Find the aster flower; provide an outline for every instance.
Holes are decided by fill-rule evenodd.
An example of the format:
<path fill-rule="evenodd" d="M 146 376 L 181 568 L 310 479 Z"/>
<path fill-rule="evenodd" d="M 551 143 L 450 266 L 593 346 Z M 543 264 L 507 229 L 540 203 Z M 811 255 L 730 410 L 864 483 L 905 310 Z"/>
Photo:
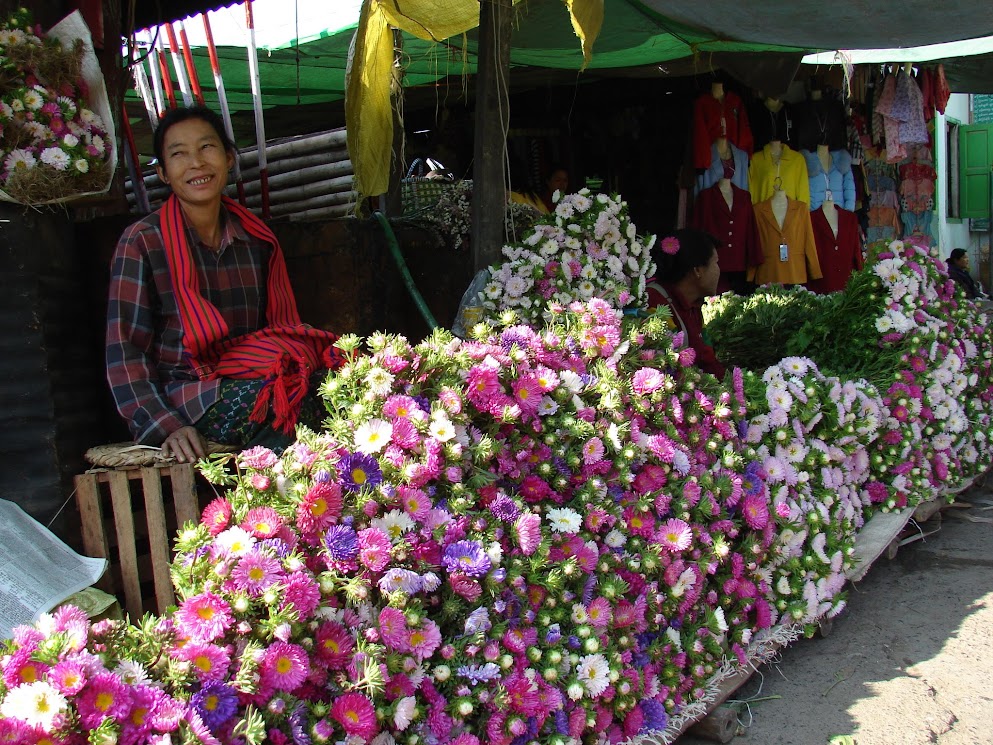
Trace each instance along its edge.
<path fill-rule="evenodd" d="M 373 572 L 381 572 L 388 565 L 390 558 L 391 543 L 387 534 L 379 528 L 369 528 L 358 532 L 359 559 L 362 564 Z"/>
<path fill-rule="evenodd" d="M 355 558 L 359 552 L 359 546 L 357 534 L 351 526 L 345 525 L 332 525 L 324 536 L 324 542 L 329 558 L 335 562 L 347 562 Z"/>
<path fill-rule="evenodd" d="M 390 443 L 392 435 L 392 425 L 387 421 L 380 419 L 373 419 L 361 423 L 355 431 L 354 438 L 357 451 L 366 455 L 371 455 L 379 452 Z"/>
<path fill-rule="evenodd" d="M 237 693 L 228 685 L 218 682 L 211 682 L 204 685 L 190 700 L 190 704 L 197 712 L 209 728 L 213 731 L 218 731 L 234 717 L 237 711 L 238 701 Z"/>
<path fill-rule="evenodd" d="M 746 495 L 741 504 L 741 513 L 748 526 L 755 530 L 762 530 L 768 524 L 770 516 L 767 501 L 760 495 Z"/>
<path fill-rule="evenodd" d="M 411 517 L 403 511 L 397 510 L 392 510 L 381 518 L 377 518 L 371 521 L 372 526 L 378 529 L 388 536 L 394 543 L 415 528 L 415 524 Z"/>
<path fill-rule="evenodd" d="M 251 508 L 239 526 L 259 539 L 270 538 L 276 534 L 283 523 L 275 509 L 266 506 Z"/>
<path fill-rule="evenodd" d="M 130 711 L 132 703 L 128 687 L 122 683 L 118 677 L 109 673 L 98 673 L 91 678 L 76 700 L 81 725 L 85 728 L 91 729 L 96 727 L 106 718 L 113 720 L 120 720 L 127 716 Z"/>
<path fill-rule="evenodd" d="M 551 508 L 546 512 L 549 523 L 553 531 L 557 533 L 570 534 L 575 534 L 582 528 L 582 516 L 574 510 L 567 508 Z"/>
<path fill-rule="evenodd" d="M 29 725 L 39 727 L 45 732 L 50 732 L 53 728 L 56 719 L 67 712 L 68 702 L 64 695 L 46 681 L 36 681 L 11 688 L 0 706 L 0 713 L 5 717 L 19 720 Z"/>
<path fill-rule="evenodd" d="M 173 618 L 176 627 L 182 636 L 193 641 L 210 642 L 224 635 L 232 622 L 231 608 L 224 599 L 217 595 L 209 592 L 188 598 L 180 602 L 179 608 Z"/>
<path fill-rule="evenodd" d="M 273 451 L 268 448 L 260 446 L 255 446 L 241 452 L 238 457 L 240 462 L 243 467 L 259 470 L 270 468 L 278 462 L 278 457 Z"/>
<path fill-rule="evenodd" d="M 231 573 L 231 579 L 236 589 L 254 597 L 258 597 L 268 588 L 283 579 L 282 565 L 278 559 L 263 554 L 256 551 L 243 555 L 235 566 Z"/>
<path fill-rule="evenodd" d="M 327 622 L 319 625 L 314 638 L 314 651 L 318 661 L 331 669 L 342 669 L 350 662 L 354 643 L 353 639 L 342 625 L 332 622 Z"/>
<path fill-rule="evenodd" d="M 671 518 L 661 525 L 657 537 L 658 542 L 667 550 L 673 552 L 679 552 L 684 550 L 689 547 L 692 539 L 692 532 L 687 523 L 682 520 L 675 518 Z"/>
<path fill-rule="evenodd" d="M 270 685 L 277 690 L 283 690 L 291 693 L 303 683 L 309 671 L 308 654 L 300 645 L 276 641 L 265 650 L 260 665 L 260 673 L 265 684 Z"/>
<path fill-rule="evenodd" d="M 593 654 L 582 657 L 576 669 L 577 677 L 590 698 L 597 698 L 606 690 L 610 682 L 609 675 L 610 669 L 606 659 L 602 654 Z"/>
<path fill-rule="evenodd" d="M 199 680 L 204 681 L 212 681 L 223 680 L 228 673 L 231 661 L 230 654 L 222 647 L 215 644 L 189 642 L 177 651 L 177 657 L 188 662 Z"/>
<path fill-rule="evenodd" d="M 305 534 L 319 533 L 327 529 L 336 518 L 340 515 L 342 507 L 342 493 L 341 486 L 335 482 L 328 482 L 319 481 L 310 487 L 297 508 L 296 513 L 297 526 Z"/>
<path fill-rule="evenodd" d="M 477 541 L 458 541 L 446 547 L 442 560 L 447 570 L 452 573 L 458 573 L 471 577 L 483 577 L 490 571 L 492 564 L 490 559 Z"/>
<path fill-rule="evenodd" d="M 339 467 L 343 488 L 351 492 L 357 492 L 365 488 L 375 488 L 382 480 L 382 473 L 378 463 L 372 456 L 361 453 L 349 453 L 340 460 Z"/>
<path fill-rule="evenodd" d="M 216 536 L 229 526 L 232 513 L 232 507 L 229 501 L 224 498 L 217 498 L 209 503 L 204 510 L 201 516 L 201 522 L 207 529 L 211 536 Z"/>
<path fill-rule="evenodd" d="M 374 707 L 371 701 L 365 696 L 359 693 L 352 692 L 337 697 L 332 705 L 330 714 L 331 718 L 338 722 L 348 735 L 353 735 L 368 741 L 379 731 Z"/>

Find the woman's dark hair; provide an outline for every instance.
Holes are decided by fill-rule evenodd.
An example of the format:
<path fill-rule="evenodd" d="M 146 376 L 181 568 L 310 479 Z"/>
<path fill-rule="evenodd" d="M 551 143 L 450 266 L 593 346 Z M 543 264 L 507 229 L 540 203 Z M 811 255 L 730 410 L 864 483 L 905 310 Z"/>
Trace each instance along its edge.
<path fill-rule="evenodd" d="M 949 256 L 949 263 L 955 262 L 959 260 L 966 255 L 966 250 L 961 248 L 957 248 L 952 250 Z"/>
<path fill-rule="evenodd" d="M 192 119 L 201 119 L 212 126 L 226 151 L 234 152 L 236 148 L 232 140 L 228 137 L 221 117 L 209 108 L 202 106 L 192 106 L 169 109 L 160 121 L 154 133 L 153 146 L 155 156 L 159 163 L 164 165 L 163 160 L 164 140 L 167 130 L 176 124 Z"/>
<path fill-rule="evenodd" d="M 657 242 L 652 249 L 652 257 L 657 266 L 656 276 L 660 281 L 675 283 L 684 278 L 692 269 L 707 265 L 717 249 L 718 241 L 709 233 L 695 229 L 681 229 Z M 663 249 L 664 245 L 671 248 L 673 244 L 671 238 L 678 242 L 678 251 L 670 254 Z"/>

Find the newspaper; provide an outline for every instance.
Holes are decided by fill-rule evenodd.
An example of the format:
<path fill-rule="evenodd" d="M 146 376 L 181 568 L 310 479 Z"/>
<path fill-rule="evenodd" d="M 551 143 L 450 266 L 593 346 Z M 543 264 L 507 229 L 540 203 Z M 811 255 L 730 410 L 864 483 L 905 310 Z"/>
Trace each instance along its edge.
<path fill-rule="evenodd" d="M 0 638 L 10 638 L 13 628 L 22 624 L 31 624 L 43 613 L 49 611 L 73 594 L 93 584 L 102 576 L 108 565 L 107 559 L 80 556 L 12 501 L 0 499 Z"/>

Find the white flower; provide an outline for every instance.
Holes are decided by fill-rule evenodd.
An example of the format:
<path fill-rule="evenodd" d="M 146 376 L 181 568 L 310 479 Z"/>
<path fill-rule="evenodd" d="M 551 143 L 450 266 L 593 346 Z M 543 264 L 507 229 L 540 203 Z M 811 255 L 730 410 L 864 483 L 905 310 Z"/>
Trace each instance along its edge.
<path fill-rule="evenodd" d="M 16 149 L 11 151 L 4 161 L 4 170 L 9 174 L 13 173 L 18 170 L 27 170 L 32 168 L 36 165 L 37 161 L 35 157 L 31 152 L 21 149 Z"/>
<path fill-rule="evenodd" d="M 398 731 L 404 731 L 411 723 L 416 710 L 416 704 L 413 696 L 407 696 L 400 699 L 397 703 L 394 715 L 394 725 Z"/>
<path fill-rule="evenodd" d="M 146 683 L 148 680 L 148 674 L 142 665 L 131 660 L 123 660 L 119 662 L 114 671 L 127 685 L 134 686 Z"/>
<path fill-rule="evenodd" d="M 52 730 L 55 719 L 67 711 L 68 703 L 65 697 L 47 682 L 37 681 L 32 683 L 17 686 L 11 689 L 0 707 L 0 713 L 6 718 L 17 719 L 40 728 L 46 733 Z"/>
<path fill-rule="evenodd" d="M 87 173 L 90 167 L 88 161 L 82 158 L 78 158 L 73 163 L 73 168 L 80 173 Z"/>
<path fill-rule="evenodd" d="M 29 90 L 24 95 L 23 100 L 26 107 L 33 111 L 38 110 L 44 103 L 42 96 L 35 90 Z"/>
<path fill-rule="evenodd" d="M 63 171 L 67 169 L 70 164 L 71 160 L 70 156 L 59 147 L 49 147 L 41 151 L 40 160 L 44 163 L 59 171 Z"/>
<path fill-rule="evenodd" d="M 224 531 L 215 537 L 215 544 L 222 554 L 227 554 L 231 556 L 241 556 L 251 551 L 256 541 L 255 537 L 240 527 L 235 526 Z"/>
<path fill-rule="evenodd" d="M 429 428 L 430 434 L 437 440 L 441 442 L 447 442 L 455 437 L 455 430 L 450 420 L 443 413 L 438 416 L 434 417 Z"/>
<path fill-rule="evenodd" d="M 571 616 L 572 622 L 576 624 L 585 624 L 589 622 L 589 616 L 587 608 L 581 604 L 577 603 L 572 605 Z"/>
<path fill-rule="evenodd" d="M 607 546 L 611 548 L 620 548 L 626 543 L 626 535 L 617 529 L 613 529 L 605 536 L 604 541 Z"/>
<path fill-rule="evenodd" d="M 379 367 L 373 367 L 366 375 L 364 381 L 369 388 L 371 393 L 376 396 L 385 396 L 391 391 L 394 377 L 391 373 L 384 369 Z"/>
<path fill-rule="evenodd" d="M 88 127 L 105 130 L 106 128 L 101 117 L 94 112 L 86 108 L 82 108 L 79 113 L 80 118 Z"/>
<path fill-rule="evenodd" d="M 596 698 L 604 692 L 609 684 L 609 666 L 605 657 L 601 654 L 593 654 L 582 657 L 577 667 L 577 676 L 590 698 Z"/>
<path fill-rule="evenodd" d="M 682 597 L 687 590 L 693 588 L 696 583 L 696 574 L 690 569 L 686 569 L 681 574 L 677 581 L 671 588 L 671 593 L 674 598 Z"/>
<path fill-rule="evenodd" d="M 356 449 L 363 454 L 370 455 L 380 452 L 392 439 L 393 428 L 391 423 L 381 419 L 372 419 L 359 425 L 354 436 Z"/>
<path fill-rule="evenodd" d="M 503 288 L 501 284 L 496 282 L 492 282 L 487 284 L 483 291 L 484 295 L 491 300 L 497 300 L 503 293 Z"/>
<path fill-rule="evenodd" d="M 392 540 L 398 540 L 405 534 L 414 528 L 414 522 L 412 518 L 404 512 L 400 510 L 393 510 L 380 518 L 376 518 L 371 521 L 371 525 L 382 530 L 389 535 Z"/>
<path fill-rule="evenodd" d="M 568 508 L 552 508 L 547 511 L 547 516 L 553 531 L 560 533 L 574 534 L 578 532 L 582 525 L 582 518 L 578 512 Z"/>

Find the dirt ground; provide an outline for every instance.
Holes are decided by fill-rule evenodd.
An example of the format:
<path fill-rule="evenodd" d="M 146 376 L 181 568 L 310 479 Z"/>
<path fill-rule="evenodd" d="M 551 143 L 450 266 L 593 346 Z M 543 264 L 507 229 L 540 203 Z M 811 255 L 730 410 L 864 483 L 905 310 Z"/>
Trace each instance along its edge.
<path fill-rule="evenodd" d="M 739 735 L 731 743 L 762 745 L 826 745 L 834 737 L 848 734 L 857 745 L 916 745 L 927 742 L 942 745 L 986 745 L 993 742 L 993 490 L 988 486 L 958 496 L 972 508 L 944 510 L 939 533 L 901 547 L 895 559 L 879 558 L 860 583 L 849 586 L 849 607 L 836 619 L 827 638 L 800 639 L 774 662 L 760 668 L 728 703 L 754 700 L 739 713 Z M 675 745 L 705 745 L 711 741 L 686 734 Z M 991 522 L 973 522 L 961 517 L 967 514 Z M 933 521 L 920 525 L 924 532 L 936 528 Z"/>

